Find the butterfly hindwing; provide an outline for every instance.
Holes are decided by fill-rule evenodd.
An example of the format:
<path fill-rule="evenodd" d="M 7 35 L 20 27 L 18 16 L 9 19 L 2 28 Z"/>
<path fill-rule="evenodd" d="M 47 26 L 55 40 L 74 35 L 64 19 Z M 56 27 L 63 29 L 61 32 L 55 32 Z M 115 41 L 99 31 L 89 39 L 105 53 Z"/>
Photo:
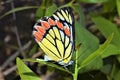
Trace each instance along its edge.
<path fill-rule="evenodd" d="M 70 62 L 72 55 L 72 54 L 74 50 L 74 22 L 73 14 L 71 12 L 69 8 L 62 8 L 58 10 L 52 15 L 53 16 L 41 18 L 35 25 L 34 28 L 36 30 L 33 30 L 33 34 L 37 43 L 39 44 L 41 48 L 50 59 L 59 63 L 59 61 L 61 65 L 64 65 Z"/>

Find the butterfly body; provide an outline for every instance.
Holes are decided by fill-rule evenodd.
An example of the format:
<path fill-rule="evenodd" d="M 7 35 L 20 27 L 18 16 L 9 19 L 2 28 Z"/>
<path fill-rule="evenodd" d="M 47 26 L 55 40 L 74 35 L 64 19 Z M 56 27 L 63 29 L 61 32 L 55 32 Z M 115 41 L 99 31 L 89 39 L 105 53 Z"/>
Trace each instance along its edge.
<path fill-rule="evenodd" d="M 33 34 L 37 43 L 38 43 L 42 50 L 44 51 L 48 58 L 59 63 L 61 65 L 67 65 L 71 64 L 71 60 L 72 54 L 74 50 L 74 39 L 72 38 L 74 38 L 73 34 L 74 36 L 73 25 L 73 18 L 71 14 L 69 13 L 68 8 L 63 8 L 59 10 L 58 10 L 50 17 L 46 17 L 42 18 L 35 24 L 34 29 L 36 30 L 33 30 Z"/>

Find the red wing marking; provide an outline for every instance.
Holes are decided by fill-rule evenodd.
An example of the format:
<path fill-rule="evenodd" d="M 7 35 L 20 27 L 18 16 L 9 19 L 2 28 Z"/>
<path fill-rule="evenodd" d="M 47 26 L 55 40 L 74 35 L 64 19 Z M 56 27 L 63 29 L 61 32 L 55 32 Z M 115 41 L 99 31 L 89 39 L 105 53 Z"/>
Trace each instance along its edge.
<path fill-rule="evenodd" d="M 68 27 L 66 25 L 64 29 L 66 35 L 69 36 L 70 36 L 70 32 Z"/>
<path fill-rule="evenodd" d="M 60 21 L 56 20 L 56 24 L 59 28 L 63 30 L 63 25 Z"/>
<path fill-rule="evenodd" d="M 48 21 L 50 25 L 55 25 L 55 21 L 53 19 L 49 18 Z"/>
<path fill-rule="evenodd" d="M 40 32 L 43 36 L 45 33 L 45 28 L 40 26 L 35 26 L 35 27 L 39 33 Z"/>
<path fill-rule="evenodd" d="M 41 41 L 43 36 L 41 36 L 43 35 L 36 31 L 33 31 L 33 35 L 34 35 L 37 41 Z"/>
<path fill-rule="evenodd" d="M 50 27 L 49 23 L 45 21 L 41 21 L 42 27 L 45 27 L 45 29 L 49 29 Z"/>

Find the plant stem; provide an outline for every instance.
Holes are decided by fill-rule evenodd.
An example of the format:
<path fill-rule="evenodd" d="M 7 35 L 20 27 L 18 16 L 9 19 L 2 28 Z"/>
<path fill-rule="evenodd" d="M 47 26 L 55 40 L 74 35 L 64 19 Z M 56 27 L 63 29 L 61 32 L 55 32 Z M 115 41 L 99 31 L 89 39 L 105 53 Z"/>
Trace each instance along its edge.
<path fill-rule="evenodd" d="M 71 0 L 71 4 L 72 3 L 76 0 Z"/>
<path fill-rule="evenodd" d="M 78 55 L 78 50 L 75 52 L 76 56 L 75 63 L 75 67 L 73 75 L 73 80 L 77 80 L 78 74 L 78 59 L 77 61 Z"/>
<path fill-rule="evenodd" d="M 71 0 L 70 2 L 64 5 L 59 7 L 59 8 L 68 7 L 72 7 L 72 5 L 75 0 Z"/>

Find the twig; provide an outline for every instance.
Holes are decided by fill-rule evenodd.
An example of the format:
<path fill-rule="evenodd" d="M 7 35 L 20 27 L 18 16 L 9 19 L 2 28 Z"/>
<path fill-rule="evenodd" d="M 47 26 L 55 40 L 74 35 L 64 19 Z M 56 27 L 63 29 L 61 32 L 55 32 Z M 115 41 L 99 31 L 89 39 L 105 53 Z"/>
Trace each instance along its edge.
<path fill-rule="evenodd" d="M 43 53 L 44 52 L 40 51 L 36 53 L 32 56 L 32 58 L 36 58 L 43 54 Z"/>
<path fill-rule="evenodd" d="M 16 19 L 16 15 L 14 11 L 13 13 L 13 19 L 15 22 Z M 16 8 L 14 7 L 14 3 L 13 0 L 12 0 L 11 5 L 12 9 Z"/>
<path fill-rule="evenodd" d="M 15 32 L 17 39 L 18 44 L 20 49 L 21 55 L 22 53 L 23 58 L 25 58 L 25 55 L 23 49 L 22 51 L 22 47 L 19 35 L 18 36 L 18 32 L 16 24 L 13 25 L 15 25 L 15 27 L 13 29 L 14 33 Z M 17 21 L 16 20 L 16 15 L 14 11 L 13 14 L 13 19 L 14 23 Z M 12 9 L 16 8 L 14 6 L 14 2 L 12 0 L 11 5 Z"/>
<path fill-rule="evenodd" d="M 5 64 L 2 64 L 2 70 L 6 68 L 7 66 L 7 64 L 8 66 L 10 62 L 14 60 L 15 60 L 15 58 L 19 55 L 20 51 L 20 49 L 17 51 L 7 59 L 8 60 L 3 63 Z M 30 44 L 31 46 L 31 41 L 27 42 L 22 48 L 22 50 L 24 50 L 28 48 L 29 48 Z"/>
<path fill-rule="evenodd" d="M 4 75 L 0 66 L 0 80 L 5 80 L 4 77 Z"/>
<path fill-rule="evenodd" d="M 17 66 L 15 65 L 10 68 L 4 71 L 3 74 L 5 76 L 9 75 L 11 73 L 17 69 Z"/>
<path fill-rule="evenodd" d="M 17 27 L 15 26 L 13 30 L 15 33 L 17 38 L 18 46 L 19 44 L 20 51 L 24 59 L 26 57 L 24 51 L 23 51 L 20 39 L 20 36 L 19 38 Z"/>
<path fill-rule="evenodd" d="M 12 2 L 14 0 L 9 0 L 1 2 L 1 5 L 4 5 Z"/>

